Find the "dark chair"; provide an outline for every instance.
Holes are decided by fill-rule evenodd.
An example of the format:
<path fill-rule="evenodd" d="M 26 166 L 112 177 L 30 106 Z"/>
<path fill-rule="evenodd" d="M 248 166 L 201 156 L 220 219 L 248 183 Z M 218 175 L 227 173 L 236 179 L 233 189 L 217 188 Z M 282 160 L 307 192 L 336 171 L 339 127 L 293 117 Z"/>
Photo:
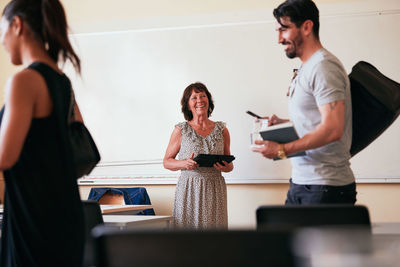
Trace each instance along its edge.
<path fill-rule="evenodd" d="M 99 205 L 96 201 L 86 200 L 82 201 L 85 219 L 85 229 L 86 239 L 84 257 L 84 266 L 95 266 L 95 261 L 94 240 L 91 234 L 91 230 L 96 226 L 104 223 L 101 210 Z"/>
<path fill-rule="evenodd" d="M 88 200 L 101 201 L 101 198 L 109 194 L 114 195 L 118 195 L 122 196 L 123 200 L 126 205 L 151 205 L 150 197 L 148 195 L 146 188 L 142 187 L 126 188 L 102 187 L 96 187 L 91 189 L 89 193 Z M 137 215 L 155 215 L 154 209 L 147 209 L 136 214 Z M 127 212 L 124 214 L 131 214 L 131 211 Z M 109 204 L 114 204 L 113 202 Z M 123 214 L 124 212 L 119 213 Z"/>
<path fill-rule="evenodd" d="M 262 206 L 257 209 L 256 213 L 257 225 L 257 229 L 264 229 L 269 227 L 280 226 L 291 227 L 295 228 L 302 227 L 333 226 L 363 226 L 369 228 L 371 227 L 368 209 L 365 206 L 359 205 L 287 205 L 285 206 Z"/>
<path fill-rule="evenodd" d="M 236 230 L 232 231 L 223 230 L 219 231 L 144 231 L 122 230 L 118 231 L 101 226 L 95 228 L 92 232 L 95 238 L 98 267 L 126 267 L 133 266 L 138 267 L 181 266 L 202 267 L 206 266 L 217 267 L 239 266 L 290 267 L 295 265 L 291 250 L 292 232 L 284 229 L 269 231 Z"/>

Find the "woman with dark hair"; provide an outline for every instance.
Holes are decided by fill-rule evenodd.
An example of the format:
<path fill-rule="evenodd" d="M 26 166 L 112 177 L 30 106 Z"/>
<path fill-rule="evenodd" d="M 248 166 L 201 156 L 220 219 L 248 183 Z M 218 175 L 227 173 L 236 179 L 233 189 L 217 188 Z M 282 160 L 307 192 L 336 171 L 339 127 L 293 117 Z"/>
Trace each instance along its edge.
<path fill-rule="evenodd" d="M 181 101 L 181 108 L 186 121 L 176 125 L 172 133 L 171 138 L 166 151 L 163 163 L 165 168 L 174 171 L 181 170 L 181 174 L 176 187 L 175 198 L 173 212 L 174 220 L 176 227 L 200 229 L 209 228 L 227 228 L 227 203 L 226 184 L 221 172 L 231 172 L 234 164 L 223 161 L 223 164 L 216 163 L 213 168 L 205 167 L 199 167 L 197 163 L 192 159 L 199 154 L 221 154 L 230 155 L 230 138 L 228 130 L 223 122 L 213 122 L 209 118 L 214 108 L 212 97 L 205 85 L 198 82 L 189 85 L 184 92 Z"/>
<path fill-rule="evenodd" d="M 70 60 L 78 72 L 80 72 L 80 60 L 73 50 L 67 36 L 67 24 L 64 10 L 59 0 L 13 0 L 8 3 L 3 12 L 0 26 L 1 34 L 1 41 L 14 65 L 24 65 L 23 69 L 10 78 L 5 88 L 5 104 L 0 114 L 0 168 L 3 172 L 6 186 L 2 230 L 0 263 L 1 267 L 16 266 L 82 266 L 84 238 L 84 217 L 74 169 L 71 147 L 68 137 L 68 120 L 71 101 L 71 83 L 58 66 L 59 61 L 64 62 Z M 83 120 L 75 103 L 74 108 L 78 120 Z"/>

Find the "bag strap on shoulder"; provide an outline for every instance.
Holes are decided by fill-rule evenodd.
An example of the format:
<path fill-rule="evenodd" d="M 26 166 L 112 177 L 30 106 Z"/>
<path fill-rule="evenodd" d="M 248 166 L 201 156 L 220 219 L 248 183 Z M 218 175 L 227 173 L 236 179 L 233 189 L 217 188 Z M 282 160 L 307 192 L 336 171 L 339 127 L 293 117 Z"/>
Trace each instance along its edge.
<path fill-rule="evenodd" d="M 74 121 L 75 121 L 75 108 L 74 110 L 75 104 L 75 98 L 73 89 L 71 87 L 70 94 L 70 103 L 68 115 L 68 122 L 69 124 Z"/>

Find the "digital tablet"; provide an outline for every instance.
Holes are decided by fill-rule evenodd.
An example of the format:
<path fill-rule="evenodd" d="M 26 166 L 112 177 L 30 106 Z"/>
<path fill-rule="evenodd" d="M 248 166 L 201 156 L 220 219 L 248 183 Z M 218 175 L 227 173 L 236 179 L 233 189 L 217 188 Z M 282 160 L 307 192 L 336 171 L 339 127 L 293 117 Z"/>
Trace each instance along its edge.
<path fill-rule="evenodd" d="M 199 167 L 213 167 L 213 165 L 217 162 L 221 163 L 222 165 L 222 161 L 225 161 L 229 163 L 233 161 L 236 158 L 232 155 L 224 155 L 206 154 L 198 154 L 194 159 L 199 165 Z"/>

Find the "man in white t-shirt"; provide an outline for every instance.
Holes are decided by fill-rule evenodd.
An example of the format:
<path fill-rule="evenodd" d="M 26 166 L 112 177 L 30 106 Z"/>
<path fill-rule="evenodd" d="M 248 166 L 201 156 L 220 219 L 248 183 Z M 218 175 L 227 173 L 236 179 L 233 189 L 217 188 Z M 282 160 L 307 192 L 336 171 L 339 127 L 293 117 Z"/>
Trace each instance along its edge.
<path fill-rule="evenodd" d="M 319 39 L 319 12 L 314 2 L 310 0 L 288 0 L 275 9 L 273 13 L 277 21 L 276 29 L 279 37 L 278 42 L 284 46 L 286 54 L 289 58 L 300 58 L 302 64 L 291 84 L 288 92 L 289 106 L 289 116 L 300 138 L 292 142 L 283 144 L 267 141 L 257 141 L 264 147 L 252 149 L 268 158 L 278 157 L 284 159 L 288 155 L 298 152 L 305 151 L 305 156 L 291 157 L 292 173 L 286 204 L 312 204 L 341 203 L 354 204 L 356 200 L 356 188 L 354 176 L 349 164 L 352 135 L 352 111 L 349 79 L 341 62 L 332 54 L 323 47 Z M 289 121 L 272 115 L 269 119 L 271 125 Z"/>

